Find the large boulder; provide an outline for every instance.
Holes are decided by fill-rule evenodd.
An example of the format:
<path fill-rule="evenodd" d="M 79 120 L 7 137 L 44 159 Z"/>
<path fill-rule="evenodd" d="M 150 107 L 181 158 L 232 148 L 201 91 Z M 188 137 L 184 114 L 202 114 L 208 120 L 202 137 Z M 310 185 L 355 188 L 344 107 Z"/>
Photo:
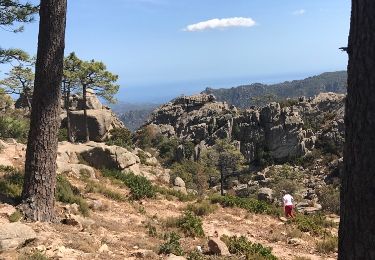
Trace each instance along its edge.
<path fill-rule="evenodd" d="M 216 255 L 227 256 L 231 255 L 230 254 L 229 250 L 225 243 L 218 238 L 214 237 L 213 237 L 208 241 L 208 245 L 210 252 Z"/>
<path fill-rule="evenodd" d="M 89 150 L 81 152 L 81 155 L 85 161 L 86 161 L 92 166 L 96 168 L 107 168 L 109 169 L 114 168 L 119 170 L 123 170 L 129 168 L 134 165 L 139 163 L 140 161 L 139 157 L 124 148 L 116 146 L 99 146 Z"/>
<path fill-rule="evenodd" d="M 258 200 L 269 202 L 273 202 L 273 190 L 269 188 L 260 188 L 258 192 Z"/>
<path fill-rule="evenodd" d="M 17 222 L 13 223 L 8 223 L 0 225 L 0 251 L 4 251 L 9 250 L 16 249 L 20 247 L 26 243 L 26 242 L 34 240 L 36 238 L 36 234 L 32 228 L 24 224 Z"/>
<path fill-rule="evenodd" d="M 90 140 L 100 142 L 105 140 L 109 136 L 109 132 L 111 129 L 124 127 L 123 123 L 121 122 L 111 110 L 105 109 L 92 109 L 87 111 L 87 118 L 89 134 Z M 85 135 L 84 112 L 82 109 L 77 111 L 71 111 L 70 116 L 70 122 L 72 131 L 77 140 L 85 140 Z M 66 123 L 66 117 L 64 117 L 62 124 L 65 125 Z"/>

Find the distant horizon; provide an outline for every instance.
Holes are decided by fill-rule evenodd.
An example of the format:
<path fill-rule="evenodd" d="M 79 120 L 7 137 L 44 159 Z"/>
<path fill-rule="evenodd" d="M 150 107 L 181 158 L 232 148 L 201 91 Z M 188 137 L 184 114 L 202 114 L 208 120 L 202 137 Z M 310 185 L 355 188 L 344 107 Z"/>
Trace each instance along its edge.
<path fill-rule="evenodd" d="M 147 84 L 133 85 L 128 87 L 123 85 L 117 95 L 118 105 L 132 104 L 136 105 L 147 104 L 154 104 L 156 105 L 168 102 L 177 97 L 183 95 L 190 95 L 197 94 L 203 91 L 207 88 L 211 88 L 215 89 L 224 88 L 228 89 L 246 85 L 250 85 L 255 83 L 268 84 L 266 85 L 282 83 L 288 81 L 299 80 L 329 72 L 333 72 L 346 71 L 346 68 L 330 70 L 331 71 L 305 72 L 275 75 L 251 76 L 245 77 L 213 79 L 206 79 L 186 81 L 167 82 L 163 83 Z M 158 88 L 154 90 L 153 88 Z"/>

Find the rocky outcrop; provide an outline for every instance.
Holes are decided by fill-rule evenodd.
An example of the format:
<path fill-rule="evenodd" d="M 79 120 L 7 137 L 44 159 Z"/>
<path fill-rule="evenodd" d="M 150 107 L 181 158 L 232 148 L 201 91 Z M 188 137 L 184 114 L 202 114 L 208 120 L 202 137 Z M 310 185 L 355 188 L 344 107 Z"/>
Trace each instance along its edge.
<path fill-rule="evenodd" d="M 16 222 L 14 223 L 8 223 L 0 225 L 0 251 L 4 251 L 18 248 L 27 242 L 30 241 L 34 240 L 36 238 L 36 234 L 32 228 L 24 224 L 18 223 L 20 222 Z"/>
<path fill-rule="evenodd" d="M 102 105 L 100 101 L 92 90 L 88 90 L 87 95 L 87 100 L 86 104 L 87 110 L 87 117 L 90 140 L 100 142 L 105 140 L 109 135 L 110 130 L 116 128 L 123 128 L 124 125 L 111 110 L 107 107 Z M 75 140 L 85 140 L 85 136 L 84 113 L 84 105 L 82 97 L 73 94 L 69 101 L 70 111 L 70 117 L 71 131 L 73 136 Z M 66 115 L 66 111 L 64 110 L 61 116 L 62 120 L 62 127 L 66 127 L 67 121 Z"/>
<path fill-rule="evenodd" d="M 314 144 L 314 140 L 303 128 L 304 123 L 301 116 L 298 111 L 293 110 L 288 107 L 282 109 L 278 103 L 272 103 L 260 109 L 255 108 L 239 112 L 234 106 L 230 106 L 224 102 L 219 102 L 215 101 L 215 97 L 211 95 L 200 94 L 188 97 L 181 97 L 174 100 L 155 110 L 150 119 L 146 125 L 153 128 L 161 134 L 170 137 L 175 137 L 192 141 L 197 145 L 196 151 L 198 151 L 203 147 L 213 145 L 217 139 L 229 138 L 233 141 L 237 141 L 238 147 L 245 156 L 249 162 L 254 161 L 259 151 L 268 151 L 273 158 L 280 161 L 292 157 L 297 157 L 305 155 Z"/>

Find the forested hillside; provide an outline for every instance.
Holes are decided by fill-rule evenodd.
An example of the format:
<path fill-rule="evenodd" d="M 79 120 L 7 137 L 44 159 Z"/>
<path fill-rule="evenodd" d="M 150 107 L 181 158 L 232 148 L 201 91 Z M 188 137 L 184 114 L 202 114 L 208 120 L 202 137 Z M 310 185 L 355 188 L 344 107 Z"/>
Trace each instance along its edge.
<path fill-rule="evenodd" d="M 213 94 L 218 101 L 223 101 L 240 108 L 248 108 L 253 105 L 257 106 L 261 106 L 271 101 L 280 100 L 287 98 L 293 98 L 303 96 L 308 97 L 312 97 L 320 93 L 325 92 L 346 93 L 347 81 L 347 75 L 346 71 L 339 71 L 335 72 L 328 72 L 301 80 L 285 81 L 287 82 L 269 85 L 257 83 L 235 87 L 228 89 L 220 88 L 222 89 L 216 89 L 208 88 L 201 93 Z"/>

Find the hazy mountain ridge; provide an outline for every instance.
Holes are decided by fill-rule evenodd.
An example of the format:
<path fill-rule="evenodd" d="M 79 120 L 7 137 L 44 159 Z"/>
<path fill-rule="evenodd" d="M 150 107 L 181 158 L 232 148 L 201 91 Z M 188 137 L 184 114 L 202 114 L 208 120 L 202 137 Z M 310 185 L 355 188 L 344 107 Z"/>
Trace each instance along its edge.
<path fill-rule="evenodd" d="M 248 108 L 254 105 L 261 106 L 271 101 L 280 100 L 287 98 L 294 98 L 302 96 L 311 97 L 323 92 L 346 93 L 347 83 L 347 71 L 338 71 L 336 72 L 327 72 L 301 80 L 286 81 L 286 82 L 270 85 L 258 83 L 229 88 L 230 89 L 224 88 L 217 89 L 207 88 L 201 93 L 208 94 L 213 94 L 218 101 L 224 101 L 239 108 Z"/>
<path fill-rule="evenodd" d="M 150 103 L 139 103 L 141 104 L 127 103 L 119 102 L 119 103 L 111 106 L 112 110 L 117 114 L 119 118 L 126 126 L 129 130 L 134 131 L 136 130 L 147 121 L 148 118 L 155 109 L 160 106 L 160 104 Z"/>

